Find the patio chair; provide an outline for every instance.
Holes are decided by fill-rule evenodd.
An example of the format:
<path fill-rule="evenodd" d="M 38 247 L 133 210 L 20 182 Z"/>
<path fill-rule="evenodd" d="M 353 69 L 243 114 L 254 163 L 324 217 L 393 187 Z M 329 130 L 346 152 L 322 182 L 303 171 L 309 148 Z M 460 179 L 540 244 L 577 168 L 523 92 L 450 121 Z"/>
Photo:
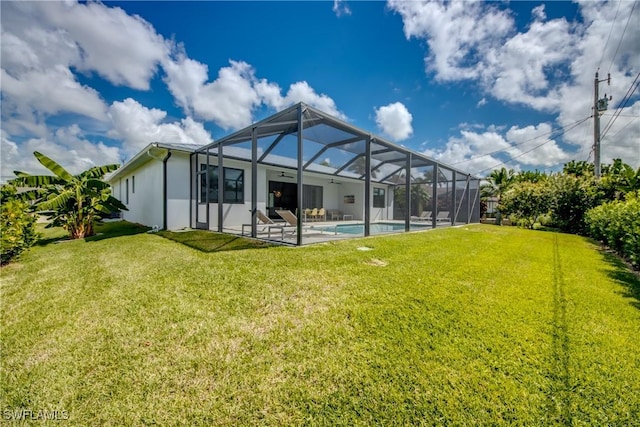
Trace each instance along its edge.
<path fill-rule="evenodd" d="M 310 213 L 309 216 L 312 221 L 315 221 L 318 215 L 318 210 L 317 208 L 313 208 Z"/>
<path fill-rule="evenodd" d="M 449 215 L 449 211 L 439 211 L 436 217 L 436 221 L 438 222 L 443 221 L 450 221 Z"/>
<path fill-rule="evenodd" d="M 320 208 L 316 217 L 319 220 L 326 221 L 326 213 L 325 208 Z"/>
<path fill-rule="evenodd" d="M 262 234 L 267 233 L 269 238 L 273 229 L 278 230 L 282 235 L 284 232 L 283 225 L 275 223 L 272 219 L 267 216 L 260 210 L 256 210 L 257 224 L 257 232 Z M 242 235 L 245 236 L 245 226 L 250 228 L 252 224 L 242 224 Z"/>
<path fill-rule="evenodd" d="M 411 216 L 411 220 L 414 221 L 432 221 L 432 218 L 431 211 L 422 211 L 421 215 L 419 216 Z"/>

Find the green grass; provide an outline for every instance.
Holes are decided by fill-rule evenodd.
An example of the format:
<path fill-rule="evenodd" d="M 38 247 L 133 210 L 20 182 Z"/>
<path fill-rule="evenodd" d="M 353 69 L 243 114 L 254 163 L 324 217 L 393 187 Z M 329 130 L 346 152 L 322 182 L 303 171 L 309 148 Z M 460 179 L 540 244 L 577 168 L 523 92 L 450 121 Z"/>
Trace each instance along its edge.
<path fill-rule="evenodd" d="M 640 282 L 625 267 L 588 240 L 573 235 L 480 225 L 292 248 L 284 247 L 208 252 L 194 249 L 155 234 L 104 235 L 101 240 L 67 242 L 34 247 L 18 263 L 2 268 L 2 284 L 0 409 L 65 410 L 72 425 L 510 425 L 631 425 L 640 419 Z"/>

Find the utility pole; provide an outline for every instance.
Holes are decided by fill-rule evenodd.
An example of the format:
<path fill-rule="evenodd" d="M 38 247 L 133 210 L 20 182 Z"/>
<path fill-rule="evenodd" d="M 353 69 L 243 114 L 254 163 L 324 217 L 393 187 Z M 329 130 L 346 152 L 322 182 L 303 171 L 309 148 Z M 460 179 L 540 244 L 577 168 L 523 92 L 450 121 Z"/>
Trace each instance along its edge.
<path fill-rule="evenodd" d="M 607 81 L 610 86 L 610 75 L 609 73 L 607 79 L 599 80 L 598 76 L 598 72 L 596 72 L 594 82 L 594 104 L 593 108 L 594 126 L 594 143 L 593 147 L 594 155 L 594 169 L 596 178 L 600 178 L 601 174 L 601 152 L 600 129 L 600 111 L 607 111 L 608 101 L 605 93 L 605 98 L 599 99 L 599 82 Z"/>

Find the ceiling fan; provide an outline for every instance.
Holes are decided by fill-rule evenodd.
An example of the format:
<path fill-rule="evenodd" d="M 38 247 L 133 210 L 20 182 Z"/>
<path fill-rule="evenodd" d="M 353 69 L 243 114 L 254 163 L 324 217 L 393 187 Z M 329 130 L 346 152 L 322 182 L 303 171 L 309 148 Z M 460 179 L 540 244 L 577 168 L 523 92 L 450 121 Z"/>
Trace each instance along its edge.
<path fill-rule="evenodd" d="M 288 175 L 285 174 L 285 172 L 281 172 L 281 173 L 280 177 L 283 178 L 294 178 L 294 176 Z"/>

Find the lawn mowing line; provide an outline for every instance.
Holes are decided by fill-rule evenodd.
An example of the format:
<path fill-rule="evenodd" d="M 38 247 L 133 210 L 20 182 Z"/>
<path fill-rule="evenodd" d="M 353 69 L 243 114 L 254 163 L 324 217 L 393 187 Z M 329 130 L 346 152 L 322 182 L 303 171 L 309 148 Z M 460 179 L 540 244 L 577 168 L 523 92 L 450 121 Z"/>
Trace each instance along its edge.
<path fill-rule="evenodd" d="M 551 389 L 549 393 L 549 408 L 556 421 L 564 424 L 571 425 L 572 421 L 570 393 L 571 393 L 571 382 L 569 368 L 569 347 L 568 328 L 566 316 L 567 302 L 565 291 L 566 286 L 563 273 L 558 238 L 558 233 L 553 234 L 553 285 L 554 289 L 553 310 L 552 355 Z"/>

